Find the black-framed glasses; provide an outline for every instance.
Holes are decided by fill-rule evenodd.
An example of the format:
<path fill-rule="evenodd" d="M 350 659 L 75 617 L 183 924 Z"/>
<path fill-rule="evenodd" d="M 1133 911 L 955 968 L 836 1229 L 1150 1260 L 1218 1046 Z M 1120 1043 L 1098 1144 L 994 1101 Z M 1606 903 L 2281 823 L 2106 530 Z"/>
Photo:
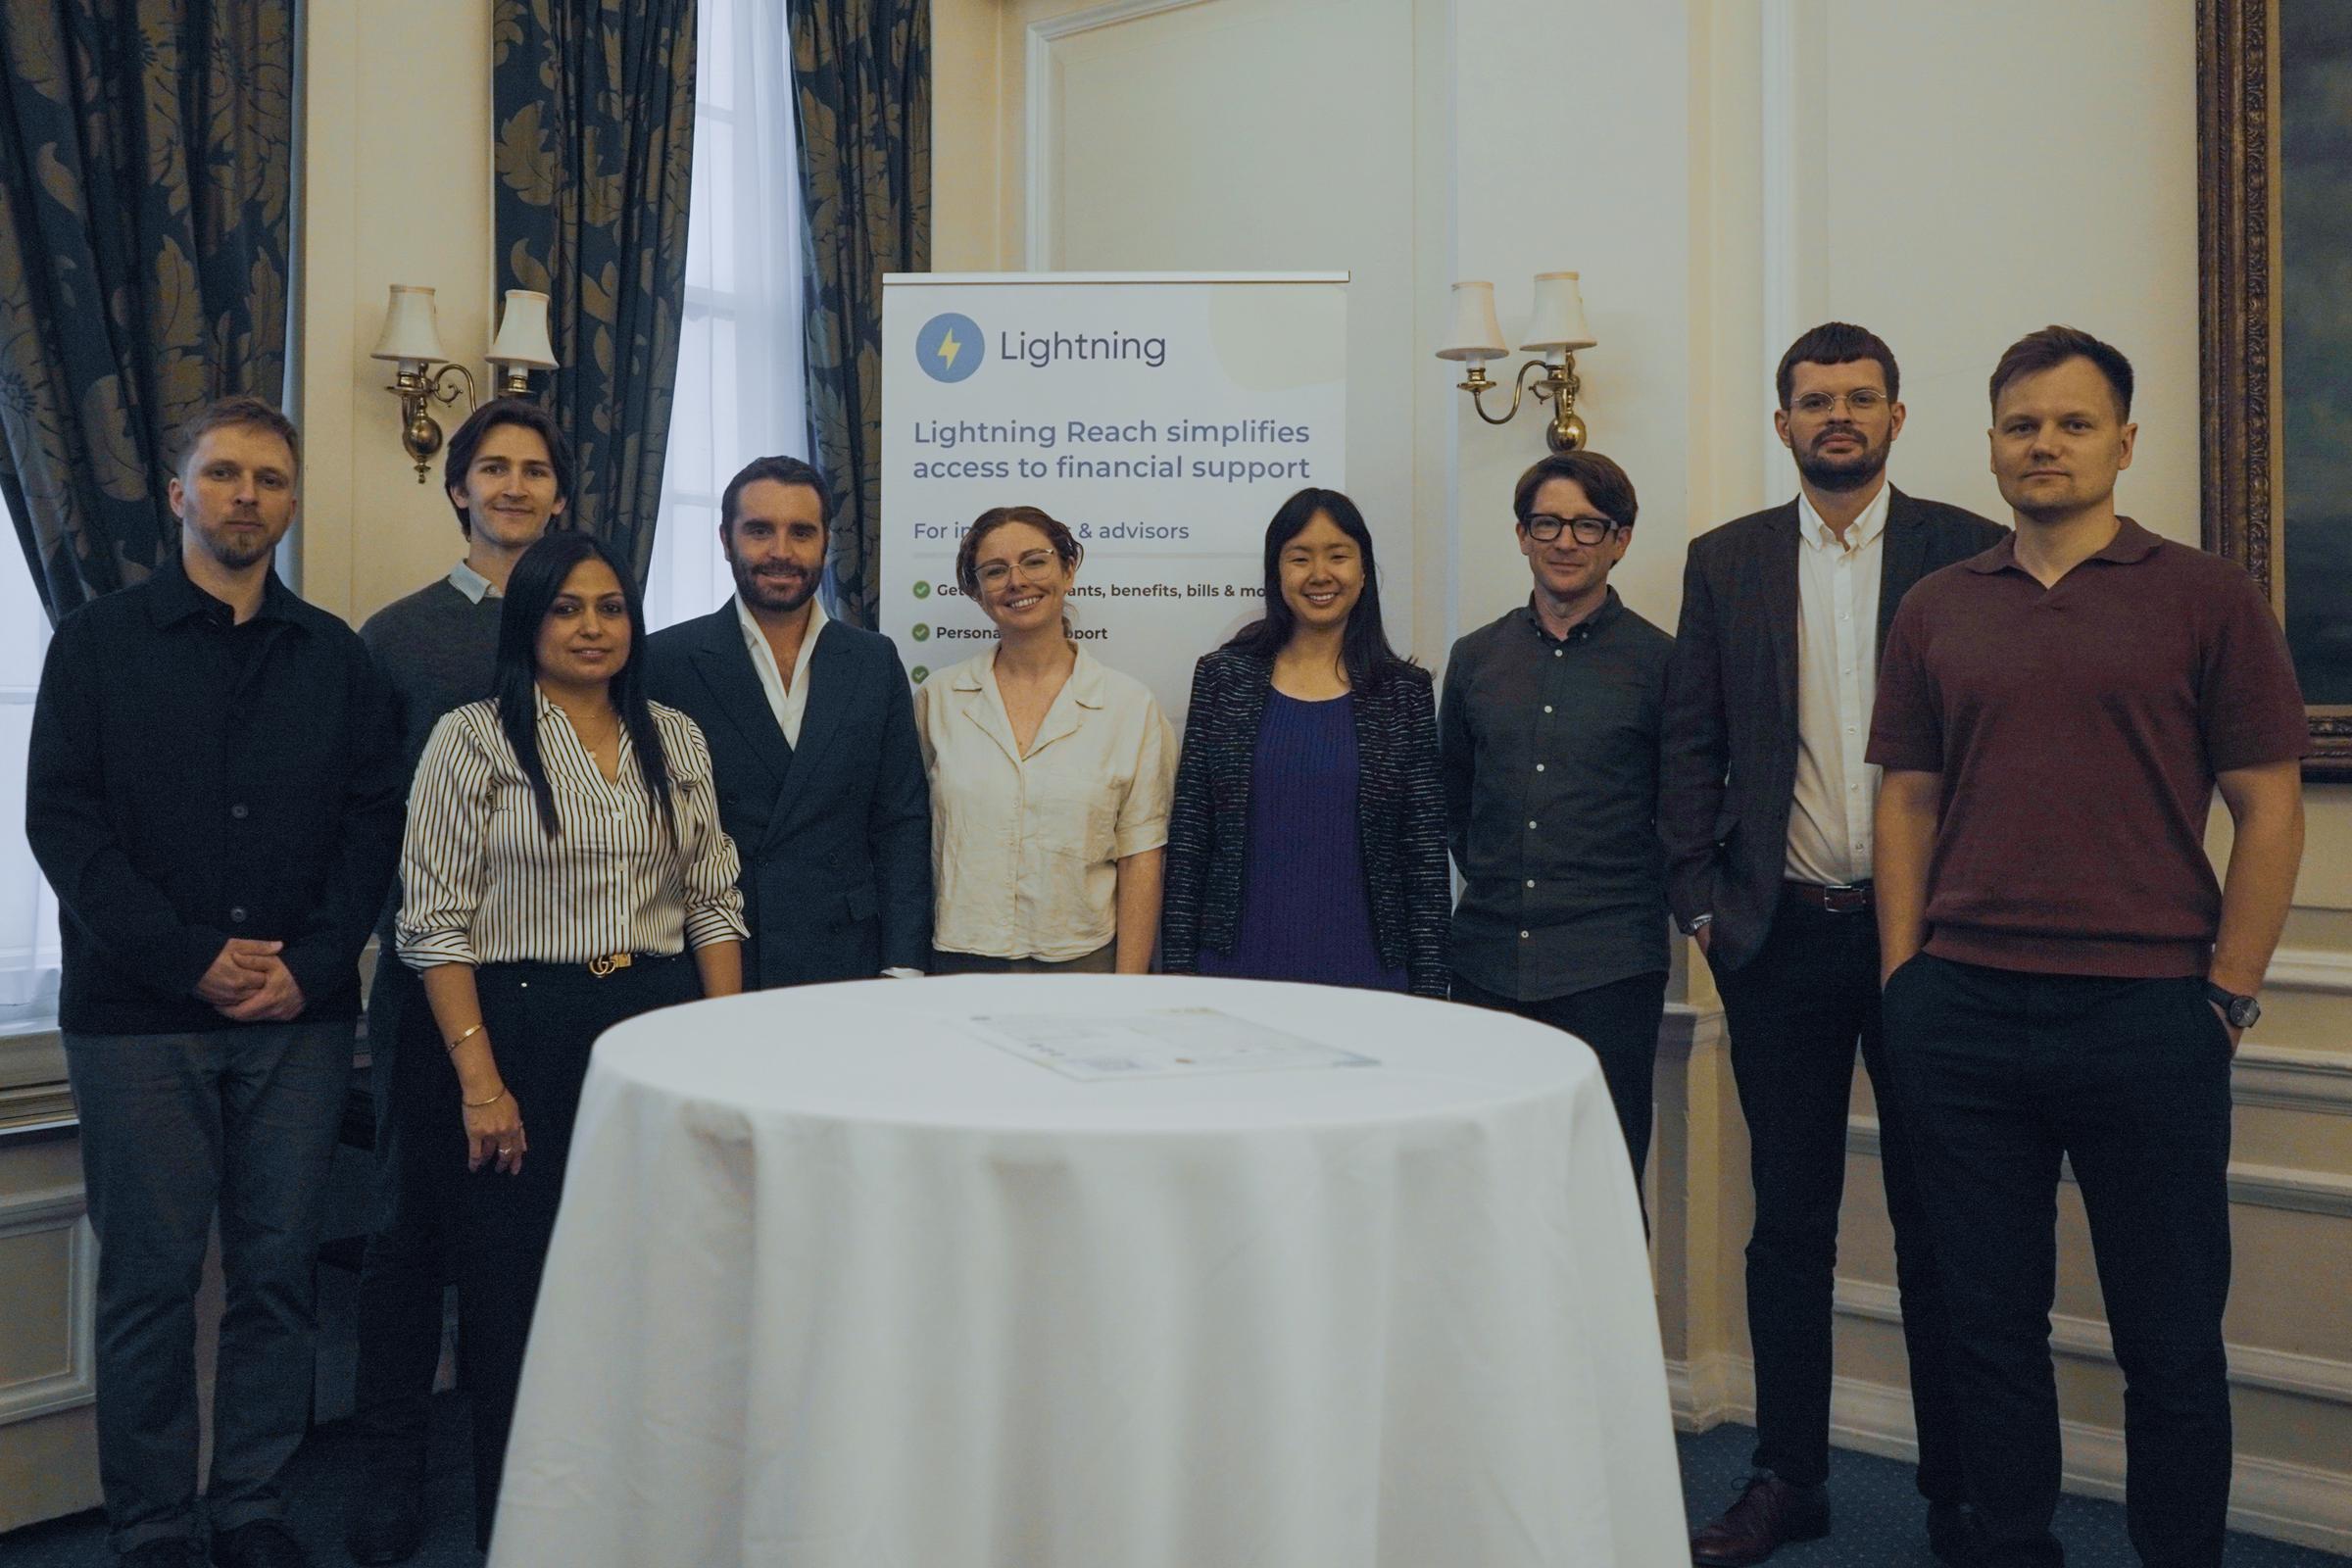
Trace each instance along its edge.
<path fill-rule="evenodd" d="M 1577 543 L 1590 546 L 1599 544 L 1611 536 L 1620 527 L 1613 519 L 1593 516 L 1563 517 L 1546 514 L 1536 514 L 1523 518 L 1520 525 L 1529 536 L 1539 542 L 1550 543 L 1558 539 L 1565 528 Z"/>
<path fill-rule="evenodd" d="M 1793 398 L 1790 405 L 1791 411 L 1813 417 L 1825 416 L 1832 413 L 1841 401 L 1850 414 L 1863 416 L 1874 415 L 1887 407 L 1890 400 L 1885 393 L 1873 388 L 1859 388 L 1843 394 L 1810 392 Z"/>

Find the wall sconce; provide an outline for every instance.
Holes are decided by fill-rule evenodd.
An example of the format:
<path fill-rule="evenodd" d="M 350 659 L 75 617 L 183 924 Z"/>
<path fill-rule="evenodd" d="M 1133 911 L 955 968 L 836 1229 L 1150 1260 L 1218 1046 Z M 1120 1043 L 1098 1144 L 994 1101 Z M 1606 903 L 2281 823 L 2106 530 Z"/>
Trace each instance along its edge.
<path fill-rule="evenodd" d="M 1531 389 L 1539 400 L 1552 404 L 1553 413 L 1544 432 L 1549 449 L 1555 452 L 1580 450 L 1588 440 L 1585 422 L 1573 410 L 1581 384 L 1575 372 L 1574 352 L 1597 344 L 1586 320 L 1577 271 L 1536 273 L 1532 337 L 1520 350 L 1540 356 L 1525 363 L 1512 385 L 1511 407 L 1498 416 L 1484 410 L 1483 393 L 1499 385 L 1488 377 L 1482 362 L 1508 356 L 1496 316 L 1492 282 L 1462 280 L 1451 285 L 1452 322 L 1446 347 L 1437 350 L 1437 358 L 1469 363 L 1467 377 L 1456 388 L 1470 394 L 1480 417 L 1491 424 L 1504 424 L 1516 416 L 1531 373 L 1543 372 Z"/>
<path fill-rule="evenodd" d="M 469 414 L 479 401 L 478 387 L 468 367 L 451 360 L 440 342 L 432 287 L 393 284 L 390 291 L 385 322 L 370 358 L 396 363 L 395 381 L 385 388 L 400 397 L 402 444 L 415 465 L 419 485 L 425 482 L 429 462 L 443 445 L 443 432 L 427 408 L 430 401 L 453 406 L 463 390 Z M 529 396 L 529 370 L 558 368 L 548 330 L 549 296 L 539 292 L 512 288 L 508 292 L 501 326 L 485 358 L 497 370 L 492 396 Z"/>

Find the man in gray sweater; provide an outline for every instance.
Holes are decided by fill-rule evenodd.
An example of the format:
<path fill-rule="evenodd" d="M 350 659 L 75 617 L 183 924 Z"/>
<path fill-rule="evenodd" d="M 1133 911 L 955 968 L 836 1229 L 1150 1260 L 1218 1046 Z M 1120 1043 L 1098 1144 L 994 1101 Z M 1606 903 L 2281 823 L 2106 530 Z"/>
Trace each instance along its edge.
<path fill-rule="evenodd" d="M 400 903 L 397 885 L 379 931 L 379 956 L 368 1008 L 381 1207 L 364 1258 L 359 1296 L 357 1415 L 364 1449 L 346 1503 L 346 1545 L 357 1562 L 401 1562 L 419 1546 L 430 1390 L 439 1358 L 455 1178 L 464 1173 L 466 1150 L 449 1071 L 416 974 L 391 956 L 390 921 Z M 535 402 L 502 398 L 479 407 L 452 436 L 446 451 L 445 485 L 467 548 L 451 573 L 378 611 L 360 634 L 394 694 L 405 789 L 436 722 L 450 710 L 490 695 L 506 580 L 514 564 L 565 510 L 574 477 L 568 444 L 553 417 Z"/>

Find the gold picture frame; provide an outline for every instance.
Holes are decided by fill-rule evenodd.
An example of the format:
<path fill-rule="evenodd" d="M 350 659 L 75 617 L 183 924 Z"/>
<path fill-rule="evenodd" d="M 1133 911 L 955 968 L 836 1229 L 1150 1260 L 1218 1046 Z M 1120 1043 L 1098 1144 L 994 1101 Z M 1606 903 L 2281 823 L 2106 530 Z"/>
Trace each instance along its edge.
<path fill-rule="evenodd" d="M 2289 172 L 2280 150 L 2285 107 L 2278 70 L 2281 7 L 2311 0 L 2197 0 L 2202 544 L 2240 563 L 2261 586 L 2294 642 L 2298 628 L 2287 612 L 2285 397 L 2281 327 L 2289 280 L 2280 263 L 2282 183 Z M 2307 703 L 2313 751 L 2304 767 L 2309 780 L 2352 780 L 2352 704 Z M 2343 606 L 2344 633 L 2352 636 L 2352 602 Z"/>

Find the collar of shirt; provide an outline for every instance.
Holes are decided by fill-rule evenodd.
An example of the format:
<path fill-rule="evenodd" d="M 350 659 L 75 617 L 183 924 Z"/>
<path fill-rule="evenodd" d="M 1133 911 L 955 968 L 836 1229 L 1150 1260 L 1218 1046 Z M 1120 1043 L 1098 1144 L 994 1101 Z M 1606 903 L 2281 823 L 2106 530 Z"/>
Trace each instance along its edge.
<path fill-rule="evenodd" d="M 189 578 L 178 553 L 169 553 L 150 578 L 151 588 L 149 607 L 153 623 L 160 627 L 172 625 L 201 614 L 223 625 L 234 624 L 231 607 L 200 588 Z M 254 617 L 297 622 L 291 608 L 294 598 L 271 569 L 266 577 L 263 596 Z"/>
<path fill-rule="evenodd" d="M 1580 640 L 1602 631 L 1625 612 L 1622 600 L 1613 586 L 1604 590 L 1604 602 L 1589 615 L 1571 627 L 1564 638 L 1552 638 L 1535 610 L 1533 593 L 1519 612 L 1523 623 L 1547 644 L 1556 645 Z"/>
<path fill-rule="evenodd" d="M 789 692 L 802 692 L 818 635 L 829 619 L 819 597 L 812 597 L 808 603 L 808 621 L 799 647 Z M 734 601 L 738 613 L 738 621 L 757 669 L 777 672 L 772 650 L 760 625 L 739 596 Z"/>
<path fill-rule="evenodd" d="M 2122 564 L 2135 564 L 2151 556 L 2165 541 L 2129 517 L 2118 515 L 2119 530 L 2107 545 L 2086 559 Z M 2012 529 L 1991 549 L 1963 563 L 1967 569 L 1980 574 L 1992 574 L 2011 569 L 2022 571 L 2015 559 L 2016 530 Z"/>
<path fill-rule="evenodd" d="M 1884 531 L 1888 517 L 1892 486 L 1883 481 L 1876 495 L 1849 526 L 1843 541 L 1830 527 L 1801 489 L 1797 498 L 1800 540 L 1808 547 L 1821 551 L 1861 550 L 1875 543 Z"/>
<path fill-rule="evenodd" d="M 1064 690 L 1078 706 L 1090 710 L 1101 710 L 1104 705 L 1102 690 L 1102 666 L 1085 649 L 1079 649 Z M 994 670 L 994 656 L 992 652 L 969 662 L 956 672 L 951 689 L 963 694 L 986 693 L 1002 710 L 1003 701 Z"/>
<path fill-rule="evenodd" d="M 487 597 L 503 597 L 496 586 L 462 560 L 448 575 L 447 581 L 472 603 L 478 605 Z"/>
<path fill-rule="evenodd" d="M 567 738 L 578 755 L 584 759 L 589 759 L 588 746 L 567 712 L 550 699 L 544 690 L 533 683 L 537 727 L 542 737 L 542 766 L 547 765 L 545 737 L 552 733 Z M 633 744 L 625 717 L 619 713 L 618 705 L 614 702 L 615 732 L 624 782 L 629 771 L 625 764 L 632 754 Z"/>

